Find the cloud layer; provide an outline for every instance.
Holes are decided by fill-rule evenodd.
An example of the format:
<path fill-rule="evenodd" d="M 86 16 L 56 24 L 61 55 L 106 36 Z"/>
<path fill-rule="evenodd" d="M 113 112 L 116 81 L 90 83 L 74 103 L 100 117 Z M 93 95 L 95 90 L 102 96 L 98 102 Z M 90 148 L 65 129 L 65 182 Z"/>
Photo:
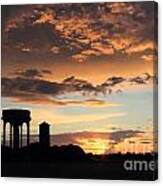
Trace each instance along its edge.
<path fill-rule="evenodd" d="M 75 105 L 100 106 L 107 105 L 101 100 L 97 99 L 99 94 L 104 95 L 108 95 L 114 93 L 121 93 L 125 91 L 125 87 L 152 85 L 153 86 L 154 81 L 156 78 L 147 73 L 134 77 L 127 77 L 129 78 L 117 76 L 110 77 L 104 82 L 98 85 L 94 85 L 88 81 L 76 78 L 73 76 L 67 78 L 60 82 L 45 80 L 41 78 L 45 75 L 44 74 L 51 73 L 50 71 L 45 69 L 43 70 L 32 69 L 28 69 L 24 71 L 19 71 L 15 73 L 16 77 L 9 78 L 5 77 L 2 77 L 2 96 L 11 98 L 16 101 L 20 102 L 24 102 L 36 104 L 43 104 L 43 103 L 63 106 L 70 105 Z M 64 98 L 58 98 L 61 96 L 67 96 L 70 94 L 76 94 L 76 93 L 84 97 L 94 96 L 95 99 L 88 98 L 83 100 L 74 100 L 68 99 L 64 100 Z M 113 104 L 109 103 L 108 102 L 108 106 Z"/>
<path fill-rule="evenodd" d="M 127 55 L 125 56 L 138 55 L 142 59 L 146 61 L 153 60 L 150 56 L 154 54 L 156 49 L 156 44 L 153 37 L 155 21 L 154 17 L 155 13 L 155 9 L 154 2 L 138 2 L 140 3 L 133 2 L 129 3 L 103 3 L 71 4 L 42 5 L 16 6 L 2 6 L 2 34 L 3 50 L 15 52 L 22 56 L 27 54 L 36 57 L 40 55 L 45 58 L 45 53 L 47 57 L 68 58 L 73 61 L 84 62 L 93 57 L 100 57 L 116 55 Z"/>
<path fill-rule="evenodd" d="M 114 141 L 116 143 L 118 143 L 124 140 L 124 139 L 128 139 L 139 135 L 144 133 L 144 131 L 134 130 L 122 130 L 124 131 L 107 132 L 99 132 L 85 131 L 81 132 L 71 133 L 58 134 L 54 136 L 55 140 L 54 139 L 55 144 L 59 145 L 64 144 L 71 144 L 69 143 L 75 144 L 79 144 L 80 139 L 88 139 L 88 138 L 93 140 L 94 139 L 98 139 L 108 140 L 109 143 L 109 140 Z"/>

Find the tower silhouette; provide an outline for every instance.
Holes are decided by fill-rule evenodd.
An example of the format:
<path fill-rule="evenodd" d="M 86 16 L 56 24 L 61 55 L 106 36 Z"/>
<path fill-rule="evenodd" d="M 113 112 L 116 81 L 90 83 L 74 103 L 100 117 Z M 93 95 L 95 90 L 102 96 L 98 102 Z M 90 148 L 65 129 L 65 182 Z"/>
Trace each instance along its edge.
<path fill-rule="evenodd" d="M 6 124 L 9 123 L 10 125 L 10 147 L 15 149 L 19 149 L 17 148 L 22 147 L 23 127 L 23 123 L 26 123 L 27 127 L 27 131 L 26 135 L 27 139 L 27 145 L 29 145 L 30 141 L 30 123 L 29 123 L 31 119 L 30 116 L 30 111 L 26 110 L 10 109 L 6 110 L 4 110 L 2 111 L 3 129 L 3 144 L 5 147 L 6 143 Z"/>
<path fill-rule="evenodd" d="M 46 148 L 50 146 L 50 134 L 49 129 L 50 125 L 48 123 L 44 122 L 40 124 L 39 127 L 39 139 L 40 145 L 44 148 Z"/>

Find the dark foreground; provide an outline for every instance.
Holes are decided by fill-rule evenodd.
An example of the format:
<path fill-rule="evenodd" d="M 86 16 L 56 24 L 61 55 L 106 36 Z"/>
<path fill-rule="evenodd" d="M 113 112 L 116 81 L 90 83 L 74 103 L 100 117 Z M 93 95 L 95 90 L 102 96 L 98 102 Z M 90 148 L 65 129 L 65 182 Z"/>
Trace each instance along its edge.
<path fill-rule="evenodd" d="M 3 177 L 34 177 L 53 178 L 92 179 L 109 179 L 116 180 L 114 179 L 123 180 L 147 180 L 151 181 L 157 179 L 157 168 L 155 167 L 154 171 L 150 169 L 153 165 L 149 166 L 151 161 L 156 160 L 156 154 L 137 154 L 139 155 L 129 154 L 124 155 L 120 154 L 104 155 L 99 155 L 85 154 L 83 150 L 80 147 L 72 145 L 57 147 L 57 146 L 46 149 L 42 149 L 38 144 L 34 144 L 29 147 L 25 147 L 17 151 L 14 151 L 6 147 L 2 147 L 1 151 L 2 155 L 2 166 L 1 171 Z M 128 163 L 126 165 L 128 170 L 125 170 L 124 163 L 127 159 Z M 137 161 L 138 165 L 137 163 L 134 167 L 133 161 Z"/>

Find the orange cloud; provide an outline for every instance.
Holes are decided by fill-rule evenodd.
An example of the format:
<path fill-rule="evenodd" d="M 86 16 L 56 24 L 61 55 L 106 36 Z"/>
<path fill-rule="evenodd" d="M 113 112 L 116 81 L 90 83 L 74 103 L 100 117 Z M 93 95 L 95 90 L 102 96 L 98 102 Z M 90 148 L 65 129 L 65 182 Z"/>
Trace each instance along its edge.
<path fill-rule="evenodd" d="M 130 47 L 125 51 L 130 54 L 132 53 L 141 52 L 142 52 L 146 50 L 152 50 L 153 52 L 154 48 L 154 44 L 153 41 L 143 41 L 145 42 L 141 42 Z"/>
<path fill-rule="evenodd" d="M 47 9 L 46 12 L 42 12 L 40 16 L 33 24 L 40 24 L 48 22 L 54 24 L 55 23 L 54 18 L 54 11 L 50 10 L 52 9 Z"/>
<path fill-rule="evenodd" d="M 153 62 L 155 57 L 153 56 L 155 55 L 142 55 L 142 57 L 141 58 L 145 61 L 149 62 Z"/>

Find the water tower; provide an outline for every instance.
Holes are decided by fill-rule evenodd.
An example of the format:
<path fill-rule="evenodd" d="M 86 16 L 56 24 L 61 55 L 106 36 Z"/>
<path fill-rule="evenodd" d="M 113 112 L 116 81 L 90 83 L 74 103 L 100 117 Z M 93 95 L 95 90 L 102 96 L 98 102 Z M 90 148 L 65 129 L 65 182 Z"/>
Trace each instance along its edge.
<path fill-rule="evenodd" d="M 30 112 L 29 110 L 17 109 L 7 109 L 2 111 L 3 129 L 3 144 L 5 147 L 6 143 L 6 124 L 9 123 L 10 125 L 10 147 L 16 149 L 17 149 L 20 147 L 22 147 L 23 131 L 23 123 L 25 123 L 27 127 L 26 137 L 27 141 L 27 145 L 29 145 L 30 141 L 30 122 L 31 118 L 30 116 Z"/>
<path fill-rule="evenodd" d="M 40 124 L 39 127 L 39 139 L 40 145 L 44 148 L 46 148 L 50 146 L 50 131 L 49 133 L 50 129 L 49 131 L 50 125 L 48 123 L 44 122 Z"/>

